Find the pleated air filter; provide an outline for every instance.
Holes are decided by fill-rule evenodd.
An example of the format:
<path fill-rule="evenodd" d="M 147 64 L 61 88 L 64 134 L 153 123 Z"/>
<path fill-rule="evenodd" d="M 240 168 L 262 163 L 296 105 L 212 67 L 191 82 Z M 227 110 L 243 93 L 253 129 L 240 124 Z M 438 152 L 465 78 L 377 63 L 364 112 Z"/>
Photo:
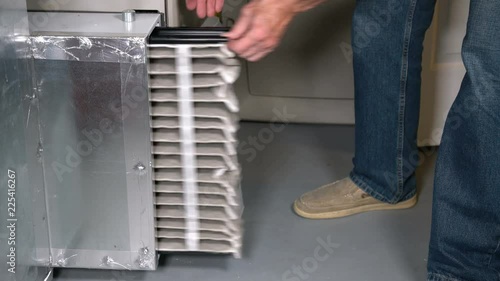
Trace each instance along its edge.
<path fill-rule="evenodd" d="M 243 208 L 240 186 L 240 168 L 237 158 L 238 103 L 232 87 L 240 72 L 240 65 L 234 54 L 228 50 L 220 34 L 223 30 L 167 29 L 157 28 L 151 36 L 149 44 L 149 76 L 154 177 L 155 189 L 157 250 L 161 252 L 176 252 L 180 251 L 195 252 L 230 253 L 239 257 L 242 241 L 242 229 L 241 216 Z"/>

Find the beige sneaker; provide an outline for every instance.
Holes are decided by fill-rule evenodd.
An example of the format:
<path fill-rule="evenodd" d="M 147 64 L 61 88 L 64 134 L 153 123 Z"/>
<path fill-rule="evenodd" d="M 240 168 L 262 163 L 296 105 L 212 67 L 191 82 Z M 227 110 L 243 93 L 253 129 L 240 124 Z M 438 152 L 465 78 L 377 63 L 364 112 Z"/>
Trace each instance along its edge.
<path fill-rule="evenodd" d="M 413 207 L 417 202 L 417 196 L 403 202 L 394 205 L 382 202 L 372 197 L 359 188 L 349 177 L 344 179 L 319 188 L 310 192 L 306 193 L 294 202 L 294 209 L 297 214 L 305 218 L 314 219 L 322 219 L 339 218 L 364 212 L 380 210 L 388 210 L 405 209 Z"/>

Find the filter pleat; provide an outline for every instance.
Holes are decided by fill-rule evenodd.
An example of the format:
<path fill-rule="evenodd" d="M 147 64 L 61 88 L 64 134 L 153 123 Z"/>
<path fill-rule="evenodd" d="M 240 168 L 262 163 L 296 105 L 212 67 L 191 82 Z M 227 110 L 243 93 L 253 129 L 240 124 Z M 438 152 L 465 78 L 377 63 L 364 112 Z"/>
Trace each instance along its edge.
<path fill-rule="evenodd" d="M 149 45 L 149 80 L 151 111 L 151 135 L 155 190 L 157 250 L 161 252 L 187 252 L 226 253 L 240 257 L 242 234 L 242 217 L 243 205 L 240 186 L 241 169 L 236 155 L 238 144 L 236 134 L 239 127 L 239 105 L 232 86 L 240 72 L 239 62 L 223 43 L 211 45 Z"/>

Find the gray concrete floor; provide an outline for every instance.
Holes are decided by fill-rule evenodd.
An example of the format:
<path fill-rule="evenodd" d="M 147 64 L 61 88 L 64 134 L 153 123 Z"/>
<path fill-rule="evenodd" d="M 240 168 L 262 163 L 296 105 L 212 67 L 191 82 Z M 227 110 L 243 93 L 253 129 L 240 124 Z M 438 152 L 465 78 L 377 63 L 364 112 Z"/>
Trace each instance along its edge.
<path fill-rule="evenodd" d="M 76 270 L 70 269 L 58 270 L 55 275 L 56 281 L 84 281 L 121 280 L 158 281 L 162 280 L 181 281 L 298 281 L 302 280 L 321 281 L 325 280 L 346 281 L 410 281 L 425 280 L 426 272 L 427 246 L 430 228 L 432 192 L 432 184 L 435 156 L 428 157 L 418 171 L 420 195 L 419 204 L 411 210 L 373 212 L 336 220 L 311 221 L 300 218 L 294 214 L 291 208 L 293 201 L 303 193 L 319 186 L 346 177 L 351 169 L 354 146 L 354 128 L 349 126 L 315 125 L 287 125 L 283 131 L 275 134 L 271 141 L 268 136 L 270 125 L 265 123 L 243 123 L 240 133 L 240 142 L 249 142 L 249 138 L 261 136 L 268 144 L 259 143 L 255 156 L 248 145 L 242 149 L 242 154 L 244 199 L 246 207 L 244 215 L 245 231 L 243 258 L 239 260 L 229 256 L 174 254 L 162 257 L 158 272 L 113 272 L 94 270 Z M 331 252 L 321 249 L 316 259 L 314 254 L 321 245 L 320 239 L 336 244 Z"/>

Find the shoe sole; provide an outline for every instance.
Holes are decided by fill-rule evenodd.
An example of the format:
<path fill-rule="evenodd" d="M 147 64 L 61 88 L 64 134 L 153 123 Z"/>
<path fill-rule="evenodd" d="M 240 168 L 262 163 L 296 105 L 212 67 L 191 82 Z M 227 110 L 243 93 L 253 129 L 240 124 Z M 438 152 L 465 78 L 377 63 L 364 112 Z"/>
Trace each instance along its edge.
<path fill-rule="evenodd" d="M 349 216 L 361 213 L 373 211 L 390 210 L 395 210 L 408 209 L 414 207 L 418 202 L 417 195 L 408 200 L 394 205 L 385 203 L 376 204 L 359 206 L 351 209 L 318 213 L 311 213 L 298 209 L 296 201 L 294 204 L 294 210 L 299 216 L 310 219 L 329 219 L 340 218 Z"/>

